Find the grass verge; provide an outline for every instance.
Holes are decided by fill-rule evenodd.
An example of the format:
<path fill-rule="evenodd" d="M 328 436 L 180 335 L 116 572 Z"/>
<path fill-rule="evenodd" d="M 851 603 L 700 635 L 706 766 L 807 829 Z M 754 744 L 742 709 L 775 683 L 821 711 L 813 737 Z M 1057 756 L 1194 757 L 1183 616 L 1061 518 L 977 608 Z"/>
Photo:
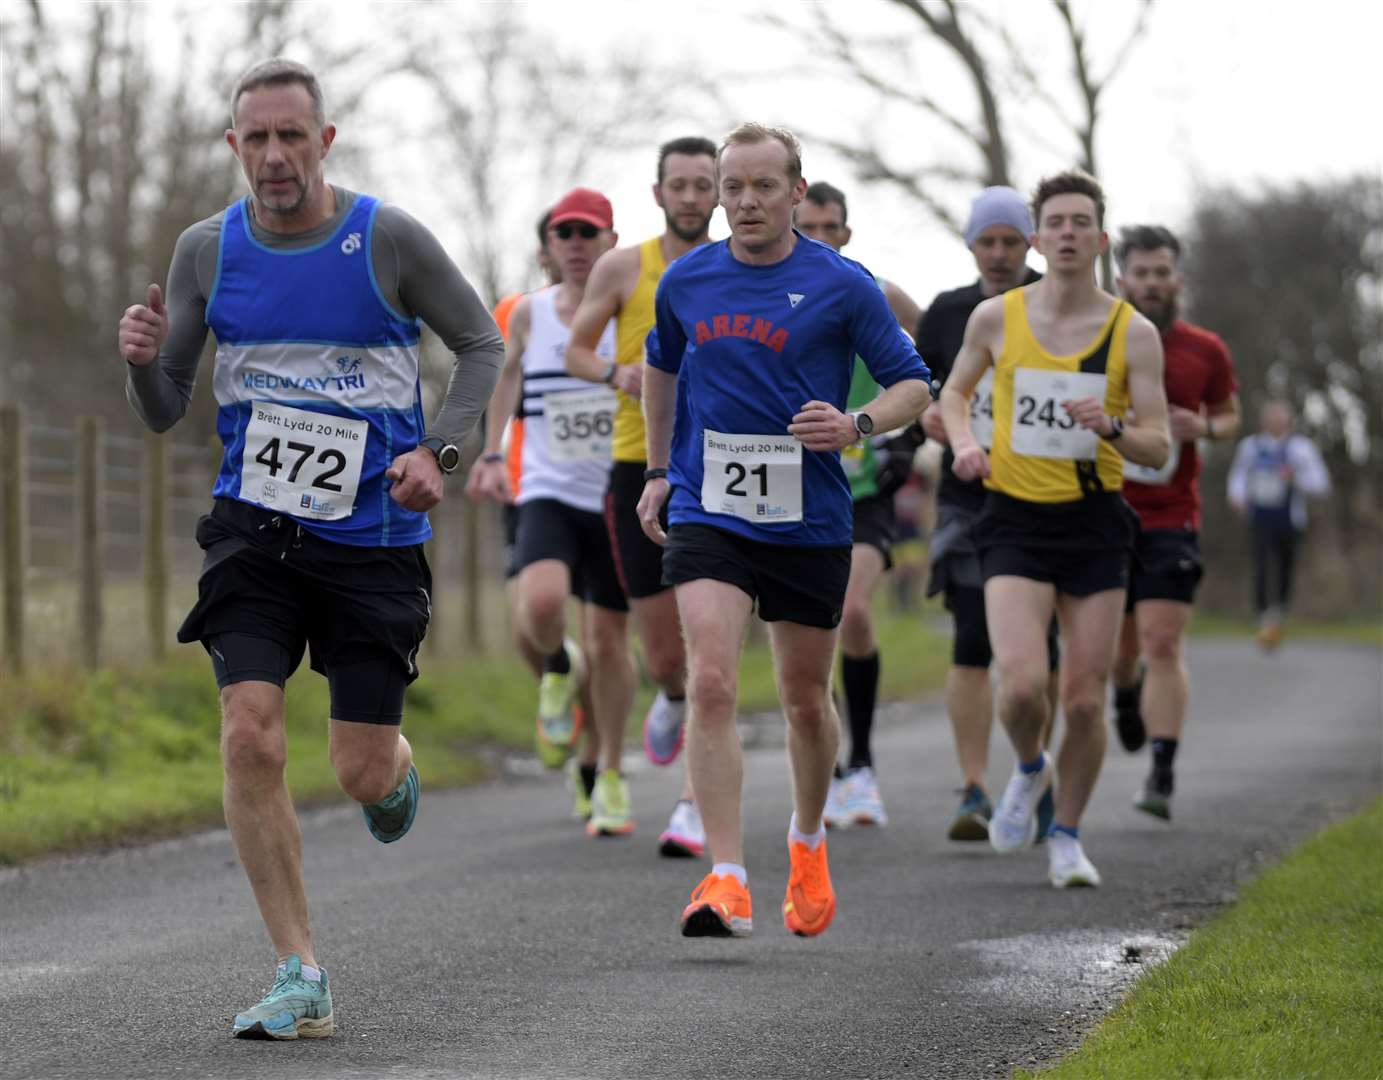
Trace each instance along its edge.
<path fill-rule="evenodd" d="M 1247 887 L 1235 906 L 1200 930 L 1165 964 L 1146 973 L 1131 994 L 1072 1057 L 1052 1069 L 1035 1074 L 1021 1069 L 1014 1076 L 1046 1080 L 1206 1078 L 1374 1078 L 1383 1076 L 1383 834 L 1382 799 L 1355 818 L 1328 828 Z"/>
<path fill-rule="evenodd" d="M 1325 622 L 1288 617 L 1284 625 L 1286 639 L 1289 644 L 1294 639 L 1331 642 L 1343 644 L 1361 644 L 1383 649 L 1383 619 L 1356 618 L 1335 620 Z M 1252 637 L 1258 627 L 1251 619 L 1207 612 L 1198 609 L 1193 616 L 1189 631 L 1194 635 L 1204 637 Z"/>
<path fill-rule="evenodd" d="M 0 691 L 0 864 L 14 863 L 46 853 L 165 835 L 221 822 L 218 693 L 202 650 L 185 647 L 166 665 L 81 675 L 55 671 L 8 681 Z M 424 782 L 432 787 L 452 787 L 486 776 L 481 747 L 530 748 L 535 690 L 530 674 L 507 652 L 448 666 L 425 659 L 423 674 L 408 690 L 404 729 L 415 749 Z M 342 799 L 326 753 L 328 698 L 326 681 L 303 666 L 287 685 L 289 787 L 300 804 Z M 949 637 L 933 628 L 936 613 L 930 607 L 909 615 L 881 613 L 877 628 L 883 656 L 882 698 L 897 700 L 939 688 L 949 655 Z M 741 709 L 750 711 L 776 708 L 776 694 L 767 646 L 760 639 L 747 647 L 741 671 Z M 629 729 L 634 735 L 652 691 L 642 688 Z"/>

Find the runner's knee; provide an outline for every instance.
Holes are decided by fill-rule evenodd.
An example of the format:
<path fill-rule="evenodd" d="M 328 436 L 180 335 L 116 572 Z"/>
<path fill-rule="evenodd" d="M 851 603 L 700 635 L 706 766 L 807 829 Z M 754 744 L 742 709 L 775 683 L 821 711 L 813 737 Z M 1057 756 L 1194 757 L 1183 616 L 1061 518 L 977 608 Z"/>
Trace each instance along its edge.
<path fill-rule="evenodd" d="M 333 764 L 339 784 L 344 792 L 355 801 L 364 804 L 376 803 L 383 799 L 397 787 L 396 774 L 397 759 L 393 751 L 386 753 L 333 753 Z"/>
<path fill-rule="evenodd" d="M 699 724 L 713 723 L 720 719 L 733 723 L 737 692 L 736 681 L 733 674 L 709 665 L 702 665 L 693 671 L 688 682 L 687 690 Z"/>
<path fill-rule="evenodd" d="M 282 776 L 286 763 L 286 745 L 279 709 L 267 707 L 249 695 L 224 694 L 223 698 L 222 743 L 223 764 L 228 775 L 236 777 L 265 777 Z"/>

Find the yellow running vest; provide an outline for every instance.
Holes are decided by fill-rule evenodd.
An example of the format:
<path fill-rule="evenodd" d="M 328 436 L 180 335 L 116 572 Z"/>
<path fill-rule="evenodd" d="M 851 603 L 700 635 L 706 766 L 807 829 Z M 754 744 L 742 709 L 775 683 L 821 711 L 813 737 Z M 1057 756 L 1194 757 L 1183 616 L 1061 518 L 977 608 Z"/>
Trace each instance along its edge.
<path fill-rule="evenodd" d="M 658 283 L 666 268 L 659 236 L 643 242 L 639 247 L 640 261 L 639 277 L 634 290 L 617 316 L 616 331 L 616 362 L 620 365 L 643 362 L 646 336 L 655 324 L 654 300 Z M 616 389 L 617 403 L 614 421 L 612 456 L 615 461 L 641 463 L 646 461 L 645 426 L 640 402 Z"/>
<path fill-rule="evenodd" d="M 1121 491 L 1124 460 L 1109 441 L 1079 427 L 1061 407 L 1061 401 L 1088 396 L 1103 398 L 1106 413 L 1122 417 L 1128 410 L 1126 354 L 1127 331 L 1134 309 L 1122 300 L 1115 302 L 1093 345 L 1075 355 L 1060 357 L 1049 354 L 1034 337 L 1026 316 L 1025 288 L 1015 288 L 1004 294 L 1004 334 L 1002 351 L 996 362 L 993 396 L 993 445 L 990 455 L 991 473 L 984 486 L 1014 498 L 1045 504 L 1070 502 L 1101 491 Z"/>

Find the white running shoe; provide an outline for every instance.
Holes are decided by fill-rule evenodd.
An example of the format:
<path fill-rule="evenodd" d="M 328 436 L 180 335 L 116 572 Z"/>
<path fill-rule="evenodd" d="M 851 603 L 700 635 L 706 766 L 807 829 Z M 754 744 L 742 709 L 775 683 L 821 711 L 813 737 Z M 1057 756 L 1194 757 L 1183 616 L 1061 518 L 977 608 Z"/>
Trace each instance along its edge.
<path fill-rule="evenodd" d="M 1043 751 L 1041 770 L 1031 774 L 1024 774 L 1016 764 L 1012 775 L 994 811 L 989 827 L 989 839 L 995 851 L 1005 855 L 1032 846 L 1037 834 L 1037 806 L 1052 780 L 1052 767 L 1050 755 Z"/>
<path fill-rule="evenodd" d="M 687 705 L 686 700 L 674 702 L 668 699 L 665 692 L 660 690 L 651 704 L 644 721 L 643 743 L 646 755 L 653 764 L 664 767 L 674 761 L 682 748 L 685 732 L 684 724 Z"/>
<path fill-rule="evenodd" d="M 1049 878 L 1053 886 L 1059 888 L 1082 887 L 1096 887 L 1100 885 L 1099 873 L 1083 852 L 1079 840 L 1060 832 L 1050 834 L 1047 842 L 1049 849 Z"/>
<path fill-rule="evenodd" d="M 844 806 L 851 823 L 855 825 L 886 826 L 887 818 L 876 777 L 872 768 L 867 765 L 849 771 L 844 782 Z"/>
<path fill-rule="evenodd" d="M 852 820 L 846 805 L 846 790 L 847 780 L 833 775 L 831 779 L 826 803 L 822 815 L 823 824 L 828 828 L 844 829 L 850 826 Z"/>
<path fill-rule="evenodd" d="M 679 800 L 670 818 L 668 826 L 659 837 L 659 853 L 667 857 L 685 857 L 698 858 L 703 854 L 705 847 L 705 831 L 699 812 L 694 802 L 684 799 Z"/>

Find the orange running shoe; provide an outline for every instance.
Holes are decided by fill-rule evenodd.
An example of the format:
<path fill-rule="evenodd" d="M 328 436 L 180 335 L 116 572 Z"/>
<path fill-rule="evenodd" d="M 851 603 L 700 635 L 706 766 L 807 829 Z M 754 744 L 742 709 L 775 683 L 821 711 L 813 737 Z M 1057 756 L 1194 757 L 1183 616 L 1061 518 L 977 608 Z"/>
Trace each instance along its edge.
<path fill-rule="evenodd" d="M 681 915 L 681 934 L 687 937 L 748 937 L 752 932 L 752 906 L 749 891 L 733 876 L 710 873 L 704 878 L 692 893 L 691 900 Z"/>
<path fill-rule="evenodd" d="M 791 866 L 787 889 L 782 908 L 786 929 L 799 936 L 814 936 L 820 934 L 830 925 L 836 910 L 836 896 L 830 880 L 825 839 L 813 851 L 801 842 L 789 841 Z"/>

